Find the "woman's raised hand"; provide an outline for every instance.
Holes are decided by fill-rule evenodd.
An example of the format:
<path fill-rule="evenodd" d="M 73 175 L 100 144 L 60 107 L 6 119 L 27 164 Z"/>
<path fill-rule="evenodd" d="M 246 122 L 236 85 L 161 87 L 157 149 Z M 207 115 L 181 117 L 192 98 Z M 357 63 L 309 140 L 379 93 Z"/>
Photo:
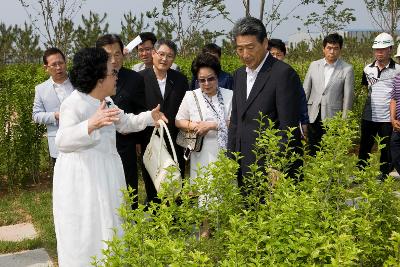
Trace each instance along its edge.
<path fill-rule="evenodd" d="M 100 105 L 95 114 L 94 114 L 89 118 L 88 123 L 88 130 L 89 134 L 96 129 L 102 128 L 102 127 L 111 125 L 114 122 L 119 120 L 118 114 L 119 115 L 121 111 L 117 108 L 106 108 L 106 102 L 107 101 L 103 100 Z"/>
<path fill-rule="evenodd" d="M 155 126 L 158 127 L 159 127 L 158 119 L 159 121 L 160 119 L 167 123 L 168 123 L 168 120 L 162 112 L 160 112 L 160 104 L 158 104 L 157 107 L 152 110 L 151 111 L 151 115 L 154 121 Z"/>

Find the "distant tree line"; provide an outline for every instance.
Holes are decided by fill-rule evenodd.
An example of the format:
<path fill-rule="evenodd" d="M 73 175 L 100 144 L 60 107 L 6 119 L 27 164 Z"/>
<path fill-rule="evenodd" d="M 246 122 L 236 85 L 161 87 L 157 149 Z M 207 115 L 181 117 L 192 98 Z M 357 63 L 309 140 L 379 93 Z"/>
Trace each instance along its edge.
<path fill-rule="evenodd" d="M 57 47 L 64 51 L 67 55 L 71 55 L 81 48 L 93 45 L 99 36 L 109 32 L 109 26 L 106 13 L 100 14 L 91 11 L 85 15 L 81 15 L 80 22 L 76 18 L 86 0 L 18 0 L 28 15 L 28 21 L 22 26 L 9 26 L 0 21 L 0 64 L 9 63 L 15 63 L 40 62 L 42 48 L 53 46 Z M 216 0 L 160 0 L 161 6 L 135 15 L 130 11 L 124 14 L 121 20 L 121 35 L 123 42 L 127 43 L 143 31 L 152 31 L 159 37 L 163 37 L 174 40 L 180 49 L 179 54 L 185 57 L 197 53 L 206 43 L 215 42 L 219 38 L 223 38 L 222 42 L 223 50 L 226 54 L 234 54 L 234 45 L 230 29 L 209 30 L 208 23 L 213 20 L 220 19 L 232 22 L 224 1 Z M 356 19 L 353 13 L 354 9 L 343 7 L 343 0 L 291 0 L 289 10 L 283 6 L 288 0 L 276 0 L 272 1 L 258 0 L 242 0 L 243 16 L 256 16 L 265 22 L 269 37 L 274 35 L 282 23 L 292 17 L 297 18 L 305 31 L 320 31 L 323 35 L 343 29 Z M 385 31 L 395 35 L 400 15 L 400 0 L 364 0 L 365 5 L 378 31 Z M 300 59 L 305 56 L 304 53 L 311 51 L 307 43 L 301 43 L 296 47 L 289 48 L 293 58 L 294 54 Z M 299 17 L 294 14 L 297 7 L 308 5 L 311 11 L 307 16 Z M 256 3 L 259 7 L 257 14 L 251 14 L 250 6 Z M 352 40 L 354 47 L 359 40 Z M 313 40 L 318 44 L 319 40 Z"/>

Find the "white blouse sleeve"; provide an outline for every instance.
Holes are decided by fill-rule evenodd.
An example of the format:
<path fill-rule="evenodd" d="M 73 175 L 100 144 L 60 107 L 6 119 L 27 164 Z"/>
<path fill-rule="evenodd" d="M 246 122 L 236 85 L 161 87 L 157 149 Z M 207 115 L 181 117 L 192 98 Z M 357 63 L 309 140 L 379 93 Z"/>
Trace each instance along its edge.
<path fill-rule="evenodd" d="M 63 102 L 60 108 L 60 112 L 59 129 L 57 132 L 55 140 L 56 145 L 59 151 L 66 153 L 85 150 L 95 146 L 100 142 L 100 132 L 98 129 L 93 131 L 89 136 L 88 131 L 88 120 L 81 120 L 78 105 L 71 105 Z"/>
<path fill-rule="evenodd" d="M 182 101 L 178 111 L 175 119 L 178 120 L 190 120 L 190 110 L 189 97 L 189 93 L 193 94 L 191 93 L 193 92 L 190 91 L 186 92 L 184 97 Z"/>
<path fill-rule="evenodd" d="M 147 126 L 153 126 L 154 124 L 151 114 L 151 111 L 142 112 L 137 115 L 130 113 L 124 113 L 121 109 L 121 113 L 119 116 L 119 121 L 115 122 L 116 130 L 121 133 L 125 133 L 136 132 L 144 130 Z"/>

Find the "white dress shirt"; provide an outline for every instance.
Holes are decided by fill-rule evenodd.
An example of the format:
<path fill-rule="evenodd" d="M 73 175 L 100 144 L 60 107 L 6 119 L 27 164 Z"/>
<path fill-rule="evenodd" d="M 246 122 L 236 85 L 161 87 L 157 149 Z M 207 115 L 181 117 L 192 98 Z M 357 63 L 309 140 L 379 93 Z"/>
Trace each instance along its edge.
<path fill-rule="evenodd" d="M 325 63 L 324 64 L 324 89 L 327 86 L 332 75 L 334 70 L 337 63 L 337 59 L 334 63 L 330 64 L 324 58 Z"/>
<path fill-rule="evenodd" d="M 263 60 L 255 70 L 251 70 L 250 68 L 246 67 L 247 79 L 247 99 L 249 96 L 256 79 L 259 72 L 265 62 L 265 61 L 269 54 L 269 52 L 268 51 Z"/>
<path fill-rule="evenodd" d="M 164 98 L 166 83 L 167 75 L 164 79 L 160 80 L 157 79 L 157 83 L 158 82 L 162 97 Z"/>
<path fill-rule="evenodd" d="M 53 87 L 60 102 L 61 104 L 65 99 L 65 98 L 69 96 L 74 89 L 68 77 L 63 83 L 59 84 L 53 81 L 52 79 L 53 85 Z"/>

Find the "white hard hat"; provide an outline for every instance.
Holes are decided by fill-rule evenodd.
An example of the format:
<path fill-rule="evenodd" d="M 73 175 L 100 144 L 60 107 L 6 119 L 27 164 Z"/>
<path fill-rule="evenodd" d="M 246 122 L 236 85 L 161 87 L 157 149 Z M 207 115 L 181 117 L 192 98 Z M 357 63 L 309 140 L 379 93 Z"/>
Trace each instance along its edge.
<path fill-rule="evenodd" d="M 400 57 L 400 43 L 397 48 L 397 52 L 395 56 L 394 55 L 395 58 Z"/>
<path fill-rule="evenodd" d="M 384 32 L 382 33 L 380 33 L 374 40 L 373 46 L 372 47 L 373 49 L 386 48 L 394 45 L 393 37 L 389 34 Z"/>

